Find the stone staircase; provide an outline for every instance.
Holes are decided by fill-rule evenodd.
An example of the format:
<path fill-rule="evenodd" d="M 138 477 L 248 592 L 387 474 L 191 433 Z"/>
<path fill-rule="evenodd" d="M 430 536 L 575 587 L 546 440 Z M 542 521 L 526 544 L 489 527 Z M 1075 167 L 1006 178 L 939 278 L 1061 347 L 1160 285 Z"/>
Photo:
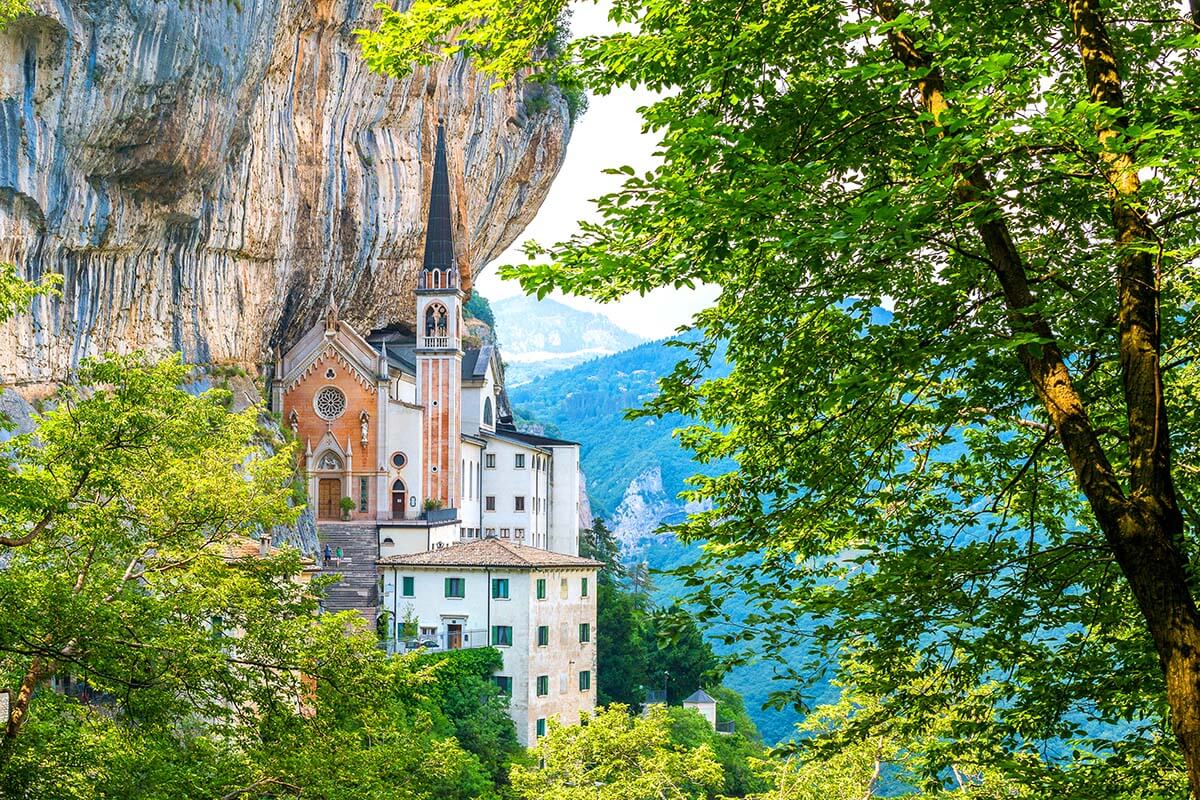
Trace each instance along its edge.
<path fill-rule="evenodd" d="M 318 523 L 319 556 L 323 562 L 326 544 L 334 555 L 327 563 L 322 563 L 322 575 L 340 574 L 343 579 L 326 589 L 324 609 L 329 612 L 357 610 L 370 625 L 375 625 L 378 602 L 378 574 L 376 568 L 378 541 L 377 526 L 373 523 L 336 522 L 322 521 Z M 336 552 L 340 546 L 343 554 L 342 563 L 337 563 Z"/>

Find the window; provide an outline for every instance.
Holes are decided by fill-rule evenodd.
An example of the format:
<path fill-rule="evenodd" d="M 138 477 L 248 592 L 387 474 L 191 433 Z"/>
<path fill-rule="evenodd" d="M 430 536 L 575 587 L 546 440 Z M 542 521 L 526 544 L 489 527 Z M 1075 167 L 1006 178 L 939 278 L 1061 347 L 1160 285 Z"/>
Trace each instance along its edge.
<path fill-rule="evenodd" d="M 420 635 L 425 636 L 437 636 L 437 627 L 433 626 L 421 626 L 420 629 Z"/>
<path fill-rule="evenodd" d="M 579 691 L 590 691 L 591 679 L 590 671 L 585 670 L 579 672 Z"/>
<path fill-rule="evenodd" d="M 579 628 L 579 643 L 586 643 L 590 642 L 590 623 L 580 623 Z"/>
<path fill-rule="evenodd" d="M 321 418 L 327 421 L 332 421 L 342 416 L 345 412 L 347 403 L 345 394 L 338 388 L 331 386 L 326 386 L 318 391 L 313 400 L 314 409 Z"/>
<path fill-rule="evenodd" d="M 493 680 L 502 693 L 508 696 L 512 696 L 512 690 L 513 680 L 511 676 L 502 676 L 498 675 L 493 677 Z"/>
<path fill-rule="evenodd" d="M 485 528 L 485 534 L 487 538 L 495 538 L 496 534 L 496 529 L 492 527 Z"/>
<path fill-rule="evenodd" d="M 583 577 L 581 580 L 581 597 L 587 598 L 589 594 L 589 581 L 587 577 Z"/>
<path fill-rule="evenodd" d="M 564 577 L 560 581 L 560 599 L 567 599 L 569 596 L 569 584 L 568 579 Z"/>
<path fill-rule="evenodd" d="M 359 484 L 359 512 L 368 512 L 368 477 L 360 477 Z"/>
<path fill-rule="evenodd" d="M 485 468 L 491 469 L 495 469 L 496 461 L 495 454 L 489 453 L 485 455 Z"/>
<path fill-rule="evenodd" d="M 501 578 L 492 579 L 492 597 L 495 599 L 509 599 L 509 579 Z"/>
<path fill-rule="evenodd" d="M 445 597 L 450 598 L 463 598 L 465 595 L 465 579 L 461 578 L 445 578 Z"/>
<path fill-rule="evenodd" d="M 514 499 L 514 511 L 521 512 L 525 511 L 525 496 L 516 496 Z"/>
<path fill-rule="evenodd" d="M 495 511 L 495 496 L 485 496 L 485 511 Z"/>
<path fill-rule="evenodd" d="M 546 722 L 545 718 L 538 718 L 536 721 L 536 737 L 544 737 L 546 734 Z"/>
<path fill-rule="evenodd" d="M 514 468 L 519 469 L 525 469 L 525 454 L 521 453 L 517 453 L 514 457 Z"/>
<path fill-rule="evenodd" d="M 404 467 L 407 461 L 405 454 L 402 452 L 394 452 L 391 457 L 391 463 L 395 468 L 399 469 Z"/>
<path fill-rule="evenodd" d="M 514 528 L 514 537 L 518 540 L 523 540 L 525 535 L 525 528 Z"/>
<path fill-rule="evenodd" d="M 413 597 L 415 594 L 415 580 L 414 576 L 404 576 L 402 579 L 402 596 L 407 597 Z"/>
<path fill-rule="evenodd" d="M 545 579 L 538 578 L 536 584 L 536 596 L 538 600 L 546 600 L 546 583 Z"/>
<path fill-rule="evenodd" d="M 492 626 L 492 637 L 491 644 L 495 646 L 512 646 L 512 626 Z"/>
<path fill-rule="evenodd" d="M 548 646 L 549 640 L 549 626 L 542 625 L 544 626 L 538 626 L 537 631 L 537 646 L 542 647 Z"/>
<path fill-rule="evenodd" d="M 510 528 L 500 528 L 500 538 L 505 539 L 509 538 L 509 534 Z"/>
<path fill-rule="evenodd" d="M 482 420 L 484 425 L 491 426 L 493 425 L 493 415 L 492 402 L 490 397 L 486 397 L 484 401 Z"/>
<path fill-rule="evenodd" d="M 536 682 L 536 695 L 540 697 L 548 696 L 549 692 L 549 683 L 547 675 L 542 675 L 537 677 Z"/>

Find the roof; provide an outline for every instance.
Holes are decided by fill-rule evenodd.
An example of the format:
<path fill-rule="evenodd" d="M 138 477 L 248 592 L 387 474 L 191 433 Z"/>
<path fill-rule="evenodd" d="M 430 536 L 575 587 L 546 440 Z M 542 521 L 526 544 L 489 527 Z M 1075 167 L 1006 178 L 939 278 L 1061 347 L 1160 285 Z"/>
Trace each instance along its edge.
<path fill-rule="evenodd" d="M 415 353 L 416 335 L 406 328 L 399 326 L 390 326 L 385 328 L 376 329 L 367 335 L 366 340 L 378 353 L 386 352 L 389 365 L 411 375 L 416 375 L 416 358 Z M 485 345 L 480 348 L 464 350 L 461 371 L 462 380 L 479 379 L 485 376 L 493 351 L 493 345 Z"/>
<path fill-rule="evenodd" d="M 415 554 L 397 555 L 380 558 L 377 563 L 384 566 L 445 567 L 506 567 L 522 569 L 545 568 L 598 568 L 603 565 L 597 561 L 541 549 L 493 538 L 479 540 Z"/>
<path fill-rule="evenodd" d="M 718 702 L 702 689 L 698 689 L 691 695 L 684 700 L 683 703 L 706 704 L 715 704 Z"/>
<path fill-rule="evenodd" d="M 494 350 L 492 344 L 486 344 L 478 349 L 469 349 L 464 351 L 461 374 L 463 379 L 485 379 Z"/>
<path fill-rule="evenodd" d="M 455 267 L 452 233 L 451 207 L 444 127 L 439 121 L 436 142 L 423 265 L 423 270 L 443 270 Z"/>
<path fill-rule="evenodd" d="M 496 435 L 500 438 L 505 438 L 536 446 L 580 446 L 577 442 L 518 431 L 511 423 L 499 423 L 496 427 Z"/>

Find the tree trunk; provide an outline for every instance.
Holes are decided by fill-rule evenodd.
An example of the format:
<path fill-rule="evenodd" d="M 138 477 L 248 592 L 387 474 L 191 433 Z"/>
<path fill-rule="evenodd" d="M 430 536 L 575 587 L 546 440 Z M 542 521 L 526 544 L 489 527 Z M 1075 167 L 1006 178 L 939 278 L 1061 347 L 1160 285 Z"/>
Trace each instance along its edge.
<path fill-rule="evenodd" d="M 1169 528 L 1160 517 L 1131 502 L 1129 511 L 1116 522 L 1115 538 L 1120 542 L 1114 548 L 1118 563 L 1130 585 L 1146 623 L 1158 655 L 1165 680 L 1171 725 L 1184 757 L 1192 796 L 1200 799 L 1200 616 L 1189 584 L 1186 560 L 1176 544 L 1183 531 Z M 1114 537 L 1105 527 L 1110 542 Z"/>
<path fill-rule="evenodd" d="M 958 182 L 957 203 L 971 210 L 973 225 L 987 251 L 990 265 L 1001 286 L 1014 333 L 1034 332 L 1044 343 L 1038 348 L 1022 347 L 1017 351 L 1036 393 L 1052 423 L 1079 484 L 1134 595 L 1158 655 L 1165 680 L 1171 725 L 1185 760 L 1192 796 L 1200 800 L 1200 617 L 1190 583 L 1187 558 L 1182 548 L 1183 522 L 1171 473 L 1171 457 L 1160 357 L 1158 266 L 1147 248 L 1154 234 L 1138 203 L 1139 184 L 1134 154 L 1119 146 L 1100 154 L 1108 177 L 1115 241 L 1122 250 L 1118 265 L 1119 347 L 1129 435 L 1128 496 L 1096 434 L 1086 407 L 1073 382 L 1049 324 L 1037 308 L 1021 258 L 1001 209 L 993 202 L 991 181 L 978 163 L 949 165 Z M 1116 60 L 1095 0 L 1067 0 L 1092 100 L 1123 110 L 1124 104 Z M 920 75 L 915 81 L 925 107 L 939 128 L 947 105 L 942 74 L 904 29 L 892 26 L 887 34 L 894 58 Z M 884 22 L 895 22 L 899 15 L 897 0 L 874 0 L 873 11 Z M 1102 144 L 1119 138 L 1118 129 L 1098 130 Z"/>

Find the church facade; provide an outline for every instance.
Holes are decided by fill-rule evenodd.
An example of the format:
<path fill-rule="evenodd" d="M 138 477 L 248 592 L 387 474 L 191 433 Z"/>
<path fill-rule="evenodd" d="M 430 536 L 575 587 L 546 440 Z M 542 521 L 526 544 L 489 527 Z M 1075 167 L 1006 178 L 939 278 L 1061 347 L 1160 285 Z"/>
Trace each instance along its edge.
<path fill-rule="evenodd" d="M 596 562 L 578 558 L 580 483 L 578 443 L 518 431 L 506 409 L 500 356 L 493 345 L 466 340 L 463 313 L 465 298 L 454 253 L 445 142 L 439 126 L 434 163 L 424 263 L 417 282 L 414 322 L 361 333 L 331 311 L 275 360 L 270 401 L 303 450 L 300 463 L 322 546 L 338 556 L 326 569 L 344 576 L 325 598 L 327 610 L 357 609 L 369 622 L 378 622 L 392 648 L 415 644 L 448 649 L 489 644 L 492 631 L 486 619 L 467 619 L 461 597 L 425 591 L 415 620 L 416 637 L 406 637 L 398 606 L 403 575 L 420 577 L 431 586 L 461 578 L 465 558 L 473 571 L 510 570 L 514 586 L 549 566 L 583 586 L 595 586 Z M 574 642 L 568 665 L 527 663 L 547 659 L 544 649 L 504 650 L 505 666 L 497 678 L 513 698 L 510 710 L 526 743 L 540 731 L 550 710 L 565 723 L 577 721 L 579 711 L 595 707 L 590 685 L 595 668 L 590 642 Z M 518 631 L 535 630 L 551 621 L 558 629 L 569 616 L 572 631 L 595 629 L 595 602 L 576 592 L 528 604 L 526 617 L 507 624 Z M 513 688 L 512 677 L 524 683 L 553 674 L 561 686 L 560 672 L 589 687 L 551 704 L 540 683 Z M 485 632 L 469 640 L 470 625 Z"/>

